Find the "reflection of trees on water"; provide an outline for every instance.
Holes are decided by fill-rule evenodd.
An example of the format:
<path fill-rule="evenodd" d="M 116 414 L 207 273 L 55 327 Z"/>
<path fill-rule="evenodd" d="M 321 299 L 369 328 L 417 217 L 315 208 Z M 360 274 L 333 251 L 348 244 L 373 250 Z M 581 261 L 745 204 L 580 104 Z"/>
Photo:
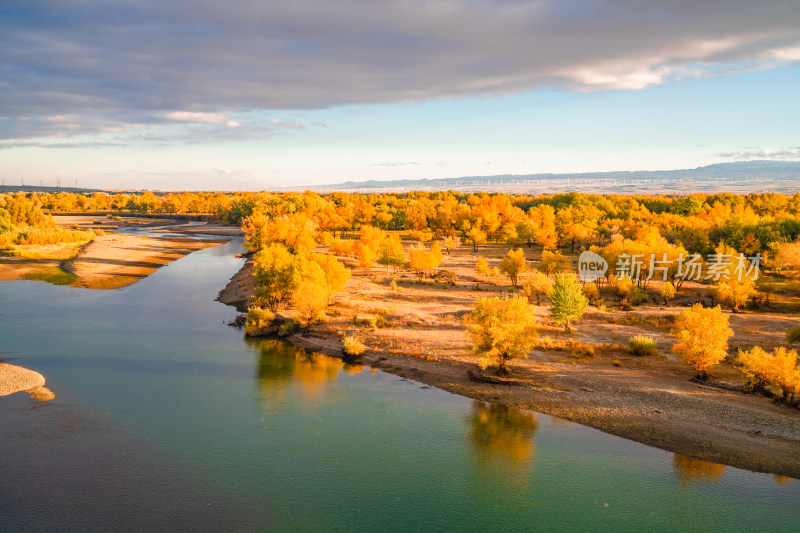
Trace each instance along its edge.
<path fill-rule="evenodd" d="M 709 462 L 675 453 L 673 461 L 673 469 L 678 479 L 682 484 L 695 483 L 716 483 L 721 477 L 725 469 L 725 465 Z"/>
<path fill-rule="evenodd" d="M 300 392 L 304 404 L 315 404 L 322 401 L 326 388 L 337 379 L 340 370 L 350 373 L 357 373 L 363 370 L 363 365 L 349 365 L 336 358 L 317 353 L 313 353 L 276 339 L 246 338 L 247 344 L 259 354 L 257 370 L 257 380 L 259 393 L 266 408 L 271 411 L 280 411 L 286 408 L 288 394 L 293 389 Z"/>
<path fill-rule="evenodd" d="M 512 407 L 475 401 L 471 413 L 467 418 L 468 429 L 467 438 L 470 444 L 478 483 L 482 491 L 486 491 L 514 486 L 520 488 L 528 484 L 532 470 L 535 451 L 533 438 L 537 428 L 535 414 Z"/>

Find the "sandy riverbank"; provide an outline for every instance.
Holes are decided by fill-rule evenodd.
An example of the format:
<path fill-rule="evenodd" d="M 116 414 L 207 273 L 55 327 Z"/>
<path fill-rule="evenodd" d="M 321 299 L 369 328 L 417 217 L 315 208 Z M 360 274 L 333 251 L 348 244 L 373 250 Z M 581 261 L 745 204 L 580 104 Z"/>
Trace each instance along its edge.
<path fill-rule="evenodd" d="M 220 234 L 221 240 L 200 240 L 189 237 L 156 237 L 123 233 L 114 233 L 110 231 L 127 224 L 130 220 L 123 218 L 117 221 L 89 216 L 63 216 L 54 218 L 63 226 L 84 229 L 103 229 L 105 233 L 96 237 L 93 241 L 83 246 L 71 245 L 38 246 L 26 251 L 26 257 L 0 257 L 0 280 L 29 279 L 40 279 L 56 283 L 94 289 L 115 289 L 130 285 L 146 277 L 162 266 L 195 251 L 214 246 L 225 241 L 224 237 L 242 234 L 238 228 L 215 225 L 194 225 L 188 233 L 203 233 Z M 146 225 L 175 223 L 175 220 L 164 220 L 149 221 Z"/>
<path fill-rule="evenodd" d="M 29 393 L 32 397 L 42 401 L 48 401 L 54 399 L 55 395 L 50 390 L 45 387 L 45 378 L 37 372 L 14 365 L 0 362 L 0 397 L 23 391 Z"/>
<path fill-rule="evenodd" d="M 391 290 L 385 269 L 356 269 L 345 290 L 330 309 L 327 322 L 306 333 L 289 336 L 288 341 L 310 350 L 341 357 L 340 335 L 352 333 L 362 338 L 370 348 L 362 362 L 392 373 L 471 398 L 529 409 L 584 424 L 619 436 L 703 460 L 800 479 L 800 410 L 772 403 L 771 399 L 691 382 L 691 370 L 669 352 L 671 320 L 681 308 L 647 305 L 628 312 L 592 309 L 569 335 L 548 323 L 546 306 L 537 307 L 541 335 L 556 341 L 575 341 L 596 347 L 594 356 L 575 355 L 568 350 L 535 349 L 528 360 L 513 360 L 510 384 L 475 382 L 468 374 L 479 369 L 467 343 L 459 317 L 468 311 L 477 297 L 507 293 L 502 281 L 485 284 L 474 278 L 474 254 L 467 252 L 446 256 L 441 267 L 457 275 L 457 284 L 418 283 L 411 277 L 396 276 L 397 290 Z M 779 345 L 785 330 L 798 322 L 794 316 L 751 313 L 730 316 L 735 335 L 730 346 Z M 220 294 L 220 300 L 244 308 L 253 286 L 248 264 Z M 634 358 L 623 349 L 629 336 L 645 333 L 657 339 L 660 355 Z M 719 381 L 735 384 L 742 376 L 733 364 L 725 363 L 712 372 Z M 378 329 L 370 319 L 381 315 L 388 325 Z M 481 253 L 493 259 L 491 249 Z"/>
<path fill-rule="evenodd" d="M 79 278 L 70 285 L 96 289 L 110 289 L 128 286 L 146 277 L 162 266 L 195 251 L 217 245 L 224 241 L 199 240 L 188 238 L 172 238 L 152 237 L 124 234 L 106 234 L 95 239 L 74 259 L 62 265 L 64 269 L 73 273 Z"/>

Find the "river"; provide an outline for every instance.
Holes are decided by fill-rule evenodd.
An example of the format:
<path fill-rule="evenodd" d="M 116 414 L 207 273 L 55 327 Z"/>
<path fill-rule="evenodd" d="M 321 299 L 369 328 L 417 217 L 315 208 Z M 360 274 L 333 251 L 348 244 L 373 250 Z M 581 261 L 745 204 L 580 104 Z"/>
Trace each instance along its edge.
<path fill-rule="evenodd" d="M 800 481 L 694 460 L 540 414 L 477 402 L 389 374 L 296 349 L 273 339 L 244 339 L 241 331 L 224 324 L 235 317 L 235 310 L 213 300 L 242 263 L 239 243 L 232 242 L 190 254 L 128 288 L 108 291 L 86 290 L 27 280 L 0 283 L 0 359 L 43 373 L 56 399 L 45 404 L 20 393 L 0 398 L 0 531 L 537 531 L 800 531 Z"/>

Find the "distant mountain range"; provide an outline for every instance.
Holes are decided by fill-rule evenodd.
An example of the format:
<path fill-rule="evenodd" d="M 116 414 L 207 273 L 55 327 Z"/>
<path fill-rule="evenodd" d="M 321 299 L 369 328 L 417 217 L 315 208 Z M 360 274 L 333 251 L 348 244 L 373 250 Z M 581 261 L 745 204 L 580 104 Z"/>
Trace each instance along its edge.
<path fill-rule="evenodd" d="M 683 194 L 693 192 L 711 192 L 726 191 L 742 193 L 749 192 L 800 192 L 800 161 L 768 161 L 760 160 L 716 164 L 690 169 L 651 171 L 627 171 L 556 174 L 550 173 L 518 175 L 469 176 L 457 178 L 378 181 L 374 180 L 359 182 L 350 181 L 338 184 L 298 188 L 326 192 L 334 191 L 395 192 L 414 190 L 451 190 L 463 192 L 484 191 L 490 192 L 494 191 L 524 193 L 535 193 L 575 191 L 605 193 L 619 192 L 624 193 Z"/>

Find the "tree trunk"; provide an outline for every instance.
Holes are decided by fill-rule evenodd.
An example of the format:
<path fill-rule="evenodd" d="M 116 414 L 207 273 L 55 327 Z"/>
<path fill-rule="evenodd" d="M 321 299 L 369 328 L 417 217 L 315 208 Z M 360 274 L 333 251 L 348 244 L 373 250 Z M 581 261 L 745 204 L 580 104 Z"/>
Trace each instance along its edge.
<path fill-rule="evenodd" d="M 507 375 L 510 373 L 509 372 L 506 365 L 506 358 L 502 356 L 501 355 L 498 371 L 498 375 Z"/>

